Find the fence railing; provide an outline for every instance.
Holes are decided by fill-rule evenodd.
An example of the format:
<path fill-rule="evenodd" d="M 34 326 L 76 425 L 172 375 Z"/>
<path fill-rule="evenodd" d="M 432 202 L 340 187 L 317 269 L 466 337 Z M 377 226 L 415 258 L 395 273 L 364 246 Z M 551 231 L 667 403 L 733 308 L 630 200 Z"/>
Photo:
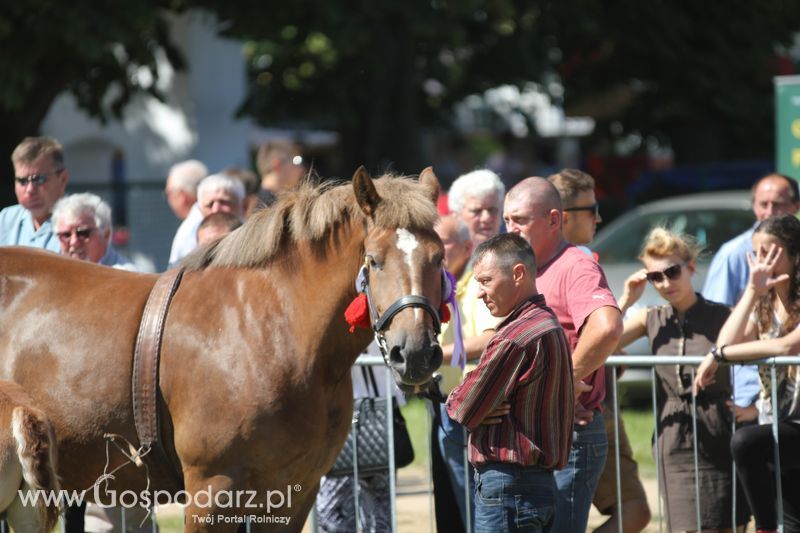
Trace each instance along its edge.
<path fill-rule="evenodd" d="M 774 451 L 774 467 L 778 524 L 778 531 L 783 533 L 783 511 L 778 427 L 779 419 L 778 414 L 777 381 L 776 368 L 780 366 L 800 365 L 800 356 L 780 356 L 750 362 L 746 364 L 768 365 L 770 369 L 771 393 L 771 403 L 773 407 L 772 428 Z M 658 422 L 655 367 L 663 365 L 676 365 L 691 366 L 691 382 L 695 380 L 695 367 L 702 363 L 706 356 L 676 356 L 627 355 L 609 357 L 606 363 L 606 367 L 649 367 L 651 371 L 651 380 L 654 428 Z M 616 372 L 612 372 L 612 386 L 615 441 L 616 477 L 618 515 L 622 517 L 621 479 L 619 457 L 619 413 L 618 386 Z M 696 396 L 692 395 L 692 433 L 695 479 L 695 509 L 697 529 L 699 532 L 701 523 L 701 499 L 699 487 Z M 656 472 L 658 492 L 659 520 L 659 530 L 663 531 L 663 519 L 661 491 L 661 462 L 659 456 L 660 447 L 656 444 L 655 449 Z M 736 525 L 736 486 L 737 482 L 735 462 L 732 466 L 732 524 Z M 736 417 L 732 416 L 732 434 L 736 432 Z M 735 393 L 735 383 L 732 378 L 732 397 Z M 622 520 L 618 520 L 619 530 L 622 533 Z"/>
<path fill-rule="evenodd" d="M 703 361 L 704 356 L 674 356 L 627 355 L 608 357 L 606 367 L 642 367 L 650 369 L 654 429 L 658 421 L 656 390 L 657 390 L 656 366 L 678 364 L 691 367 L 691 376 L 694 381 L 695 367 Z M 397 532 L 397 496 L 392 416 L 392 405 L 391 398 L 394 385 L 391 373 L 387 372 L 385 392 L 387 412 L 386 417 L 388 430 L 390 503 L 392 532 Z M 612 371 L 612 389 L 606 393 L 612 395 L 615 438 L 615 471 L 618 515 L 622 517 L 623 509 L 621 486 L 619 430 L 620 414 L 617 373 Z M 778 417 L 774 415 L 772 420 L 774 448 L 776 499 L 779 531 L 783 532 L 783 516 L 778 427 Z M 778 406 L 776 368 L 780 366 L 800 365 L 800 356 L 782 356 L 755 361 L 748 364 L 770 365 L 772 405 Z M 696 399 L 692 396 L 693 447 L 695 476 L 695 511 L 697 524 L 701 524 L 701 497 L 699 485 Z M 659 531 L 663 531 L 663 518 L 661 491 L 661 462 L 659 456 L 659 446 L 655 445 L 656 483 L 658 489 Z M 375 356 L 362 356 L 356 361 L 357 365 L 379 366 L 384 364 L 383 358 Z M 732 525 L 736 523 L 736 479 L 735 463 L 732 467 L 733 479 Z M 428 415 L 426 432 L 428 467 L 430 473 L 431 417 Z M 357 525 L 359 514 L 359 484 L 354 482 L 354 514 Z M 430 530 L 433 531 L 433 509 L 431 480 L 429 478 L 429 488 Z M 315 505 L 311 517 L 311 530 L 317 532 L 316 511 Z M 466 509 L 470 508 L 469 499 L 473 496 L 467 491 Z M 620 533 L 623 531 L 623 521 L 618 519 Z M 736 432 L 736 424 L 734 415 L 732 432 Z M 250 532 L 250 523 L 246 522 L 246 530 Z M 153 519 L 153 532 L 157 530 Z M 465 447 L 465 462 L 467 454 Z"/>
<path fill-rule="evenodd" d="M 650 369 L 651 397 L 653 412 L 653 428 L 658 425 L 657 380 L 655 368 L 659 366 L 677 364 L 691 367 L 691 377 L 693 382 L 695 375 L 695 368 L 704 360 L 704 356 L 674 356 L 627 355 L 609 357 L 606 363 L 606 367 L 641 367 Z M 623 510 L 621 487 L 619 432 L 620 411 L 619 404 L 618 383 L 616 372 L 612 372 L 612 388 L 605 393 L 612 396 L 615 439 L 614 445 L 617 511 L 621 518 Z M 697 524 L 701 523 L 702 496 L 699 490 L 697 424 L 697 407 L 696 398 L 692 395 L 692 433 L 695 477 L 695 512 Z M 783 531 L 782 491 L 780 473 L 778 427 L 778 417 L 774 415 L 772 424 L 775 455 L 775 480 L 779 531 Z M 747 364 L 769 365 L 771 369 L 772 393 L 772 405 L 777 407 L 776 367 L 792 365 L 800 365 L 800 356 L 781 356 L 751 362 Z M 392 434 L 392 425 L 388 424 L 390 433 L 388 438 L 389 448 L 390 466 L 388 470 L 390 486 L 392 531 L 397 531 L 396 476 L 394 466 L 394 450 Z M 659 456 L 660 448 L 656 444 L 654 448 L 656 456 L 656 483 L 658 494 L 658 513 L 659 531 L 663 531 L 664 513 L 662 509 L 661 481 L 663 476 L 661 460 Z M 384 365 L 383 359 L 375 356 L 361 356 L 355 364 L 362 365 Z M 732 525 L 736 523 L 736 482 L 735 465 L 732 463 L 733 485 Z M 427 421 L 426 438 L 428 449 L 428 469 L 430 473 L 430 441 L 431 421 L 429 416 Z M 358 483 L 354 483 L 354 513 L 358 521 Z M 390 396 L 393 385 L 390 373 L 386 373 L 387 381 L 386 394 Z M 433 509 L 432 496 L 432 489 L 429 489 L 429 508 Z M 312 515 L 312 531 L 316 531 L 316 522 Z M 619 532 L 623 531 L 623 522 L 618 520 Z M 736 431 L 735 415 L 733 418 L 732 433 Z M 433 517 L 431 511 L 430 530 L 433 531 Z M 467 510 L 472 495 L 467 493 Z M 391 410 L 391 401 L 386 401 L 387 407 Z M 387 413 L 387 420 L 391 420 L 390 413 Z"/>

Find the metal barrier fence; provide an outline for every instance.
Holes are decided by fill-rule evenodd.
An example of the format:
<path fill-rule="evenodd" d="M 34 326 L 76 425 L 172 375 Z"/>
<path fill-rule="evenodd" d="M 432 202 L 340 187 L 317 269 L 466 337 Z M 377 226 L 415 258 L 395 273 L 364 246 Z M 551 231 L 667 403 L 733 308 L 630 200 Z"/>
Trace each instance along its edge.
<path fill-rule="evenodd" d="M 658 423 L 657 401 L 656 394 L 657 387 L 656 366 L 677 364 L 691 367 L 691 377 L 693 382 L 695 375 L 695 369 L 703 360 L 705 356 L 677 356 L 628 355 L 608 357 L 606 367 L 650 367 L 651 395 L 654 429 Z M 606 393 L 612 395 L 615 441 L 614 449 L 616 469 L 615 474 L 616 482 L 618 515 L 622 516 L 623 509 L 621 489 L 619 434 L 619 423 L 620 419 L 618 385 L 616 372 L 612 372 L 612 389 Z M 783 531 L 782 488 L 781 486 L 778 429 L 778 419 L 775 415 L 772 422 L 775 457 L 775 479 L 779 531 Z M 695 476 L 695 511 L 697 523 L 701 524 L 701 497 L 698 480 L 698 456 L 696 399 L 692 395 L 692 433 Z M 753 362 L 749 364 L 769 365 L 771 370 L 772 394 L 772 405 L 777 407 L 776 366 L 800 365 L 800 356 L 782 356 Z M 396 474 L 395 476 L 392 424 L 388 424 L 389 428 L 388 440 L 390 452 L 389 480 L 390 484 L 392 532 L 397 530 Z M 655 446 L 656 477 L 659 531 L 664 531 L 664 514 L 662 510 L 661 485 L 662 470 L 659 454 L 659 446 Z M 380 357 L 360 356 L 356 363 L 362 365 L 383 365 L 384 361 Z M 733 487 L 732 523 L 736 524 L 736 482 L 735 465 L 732 465 Z M 426 431 L 426 439 L 428 451 L 428 469 L 430 473 L 430 463 L 431 421 L 428 415 Z M 354 483 L 354 513 L 358 521 L 358 483 Z M 433 532 L 433 514 L 432 489 L 429 487 L 430 529 Z M 387 373 L 387 395 L 391 394 L 392 383 L 391 376 Z M 312 531 L 317 531 L 315 514 L 312 514 Z M 732 433 L 737 430 L 734 415 Z M 624 530 L 620 519 L 618 523 L 620 533 Z M 471 495 L 467 492 L 467 510 Z M 391 410 L 391 402 L 387 400 L 387 406 Z M 391 413 L 387 413 L 387 420 L 391 420 Z"/>
<path fill-rule="evenodd" d="M 783 511 L 778 426 L 778 407 L 776 366 L 800 365 L 800 356 L 781 356 L 751 362 L 747 364 L 769 365 L 770 369 L 771 395 L 771 403 L 773 407 L 772 428 L 774 447 L 774 466 L 778 523 L 778 531 L 783 533 Z M 608 357 L 606 367 L 649 367 L 651 371 L 651 380 L 654 427 L 658 422 L 656 394 L 656 378 L 655 367 L 663 365 L 676 365 L 691 366 L 691 381 L 694 382 L 695 368 L 703 361 L 705 356 L 645 356 L 628 355 Z M 612 372 L 612 392 L 613 396 L 616 470 L 615 475 L 616 481 L 618 516 L 622 516 L 621 480 L 619 458 L 619 413 L 618 386 L 616 372 Z M 699 488 L 696 397 L 692 394 L 692 436 L 694 457 L 695 483 L 695 503 L 696 523 L 700 531 L 701 499 Z M 661 491 L 661 463 L 659 459 L 659 446 L 655 445 L 656 474 L 658 491 L 659 521 L 659 531 L 663 531 L 663 519 Z M 732 524 L 736 525 L 736 467 L 734 462 L 732 469 L 733 492 L 732 497 Z M 736 421 L 733 415 L 732 434 L 736 432 Z M 735 384 L 732 379 L 732 394 L 735 394 Z M 622 533 L 622 521 L 619 520 L 619 531 Z"/>
<path fill-rule="evenodd" d="M 678 364 L 691 367 L 691 376 L 694 381 L 695 367 L 703 361 L 704 356 L 649 356 L 628 355 L 608 357 L 606 367 L 650 367 L 651 395 L 655 428 L 658 421 L 656 390 L 657 384 L 655 366 Z M 614 449 L 616 469 L 615 474 L 616 482 L 618 515 L 622 517 L 623 509 L 621 490 L 619 431 L 619 399 L 616 372 L 612 372 L 612 389 L 606 393 L 612 395 L 615 441 Z M 397 532 L 397 498 L 393 425 L 388 422 L 389 478 L 391 521 L 392 532 Z M 778 431 L 778 416 L 773 416 L 772 429 L 774 444 L 776 501 L 778 517 L 778 530 L 783 533 L 783 514 Z M 778 406 L 776 366 L 800 365 L 800 356 L 783 356 L 761 360 L 753 363 L 770 366 L 772 406 Z M 701 524 L 701 495 L 699 490 L 696 400 L 692 395 L 692 406 L 693 442 L 695 477 L 695 509 L 697 524 Z M 655 445 L 656 479 L 658 490 L 659 532 L 663 531 L 663 519 L 661 491 L 661 464 L 659 456 L 659 446 Z M 391 421 L 393 416 L 391 399 L 394 383 L 391 374 L 387 372 L 385 392 L 387 412 L 386 420 Z M 374 356 L 360 356 L 355 364 L 376 366 L 384 365 L 383 358 Z M 428 467 L 430 473 L 431 450 L 431 423 L 430 410 L 425 410 L 429 414 L 427 420 L 426 435 Z M 736 524 L 736 478 L 735 465 L 732 465 L 733 479 L 732 523 Z M 354 514 L 358 530 L 359 508 L 359 484 L 354 481 Z M 432 480 L 428 479 L 429 493 L 430 531 L 434 531 Z M 315 504 L 310 519 L 311 531 L 317 531 L 316 508 Z M 357 450 L 354 446 L 354 478 L 358 480 L 357 463 Z M 466 509 L 470 508 L 469 501 L 471 495 L 467 490 Z M 153 532 L 158 531 L 153 513 Z M 124 528 L 126 513 L 122 510 L 122 523 Z M 619 532 L 623 532 L 623 521 L 619 520 Z M 7 530 L 4 522 L 0 528 L 3 533 Z M 246 532 L 250 531 L 249 520 L 246 524 Z M 735 416 L 732 431 L 736 431 Z"/>

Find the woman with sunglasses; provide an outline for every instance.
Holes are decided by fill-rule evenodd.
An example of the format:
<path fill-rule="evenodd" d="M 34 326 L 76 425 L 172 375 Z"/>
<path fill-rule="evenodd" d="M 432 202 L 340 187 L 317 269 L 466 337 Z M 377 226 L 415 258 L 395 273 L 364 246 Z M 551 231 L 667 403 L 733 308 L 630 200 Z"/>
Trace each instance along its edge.
<path fill-rule="evenodd" d="M 697 525 L 692 409 L 692 394 L 691 367 L 684 365 L 660 365 L 656 367 L 658 419 L 656 427 L 659 467 L 663 473 L 661 477 L 661 495 L 664 502 L 668 531 L 731 531 L 732 487 L 730 443 L 731 414 L 726 402 L 731 396 L 729 373 L 726 369 L 716 373 L 716 383 L 696 398 L 697 414 L 697 449 L 701 524 Z M 640 258 L 645 267 L 628 277 L 619 305 L 623 313 L 641 297 L 647 282 L 652 284 L 666 304 L 637 310 L 625 322 L 619 348 L 624 347 L 640 337 L 647 336 L 653 354 L 665 356 L 700 354 L 708 352 L 731 311 L 725 306 L 706 300 L 692 288 L 691 276 L 695 271 L 699 249 L 689 237 L 661 228 L 655 228 L 647 235 Z M 737 516 L 737 524 L 745 524 L 748 516 L 742 511 Z"/>
<path fill-rule="evenodd" d="M 719 361 L 746 361 L 800 352 L 800 222 L 793 214 L 765 219 L 755 229 L 752 237 L 755 257 L 749 256 L 750 276 L 748 286 L 720 332 L 718 343 L 698 369 L 695 384 L 695 391 L 704 391 L 714 386 Z M 774 471 L 774 446 L 771 419 L 777 414 L 785 532 L 800 532 L 800 388 L 797 384 L 797 367 L 776 367 L 778 407 L 773 406 L 769 366 L 760 366 L 759 371 L 761 391 L 758 403 L 760 425 L 741 428 L 732 438 L 731 447 L 736 463 L 739 480 L 755 517 L 757 532 L 776 531 L 778 523 Z"/>

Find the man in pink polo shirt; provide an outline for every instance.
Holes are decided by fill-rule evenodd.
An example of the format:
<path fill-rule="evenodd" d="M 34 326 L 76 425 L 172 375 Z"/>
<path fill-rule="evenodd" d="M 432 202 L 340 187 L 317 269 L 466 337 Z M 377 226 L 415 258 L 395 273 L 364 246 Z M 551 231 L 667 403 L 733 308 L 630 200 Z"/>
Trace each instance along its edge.
<path fill-rule="evenodd" d="M 562 232 L 562 205 L 558 190 L 544 178 L 530 177 L 520 182 L 507 193 L 504 208 L 504 218 L 508 231 L 519 234 L 532 245 L 539 268 L 536 284 L 566 332 L 572 351 L 573 375 L 577 391 L 586 390 L 577 398 L 575 436 L 567 467 L 556 472 L 557 495 L 555 520 L 552 531 L 567 532 L 585 532 L 592 499 L 608 450 L 601 404 L 605 396 L 603 363 L 616 347 L 623 328 L 619 309 L 601 268 L 592 258 L 564 239 Z M 589 391 L 581 382 L 591 387 Z"/>

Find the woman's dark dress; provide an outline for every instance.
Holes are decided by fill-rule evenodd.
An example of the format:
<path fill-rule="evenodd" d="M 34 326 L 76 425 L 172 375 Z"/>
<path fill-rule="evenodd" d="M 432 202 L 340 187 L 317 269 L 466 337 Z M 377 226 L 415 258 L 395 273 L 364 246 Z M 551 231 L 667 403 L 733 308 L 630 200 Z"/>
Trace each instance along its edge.
<path fill-rule="evenodd" d="M 681 365 L 662 365 L 657 367 L 658 454 L 661 476 L 661 494 L 666 506 L 667 525 L 669 531 L 699 530 L 697 524 L 692 415 L 692 367 Z M 732 414 L 725 402 L 731 398 L 730 369 L 721 365 L 716 374 L 716 382 L 697 395 L 698 468 L 699 476 L 700 516 L 703 528 L 730 528 L 732 503 L 732 462 L 730 448 Z M 688 310 L 681 321 L 671 305 L 648 308 L 646 322 L 647 333 L 653 354 L 666 356 L 707 354 L 714 344 L 721 328 L 730 313 L 730 309 L 723 305 L 707 301 L 698 294 L 698 302 Z M 742 505 L 738 505 L 737 523 L 745 523 L 747 516 Z"/>

